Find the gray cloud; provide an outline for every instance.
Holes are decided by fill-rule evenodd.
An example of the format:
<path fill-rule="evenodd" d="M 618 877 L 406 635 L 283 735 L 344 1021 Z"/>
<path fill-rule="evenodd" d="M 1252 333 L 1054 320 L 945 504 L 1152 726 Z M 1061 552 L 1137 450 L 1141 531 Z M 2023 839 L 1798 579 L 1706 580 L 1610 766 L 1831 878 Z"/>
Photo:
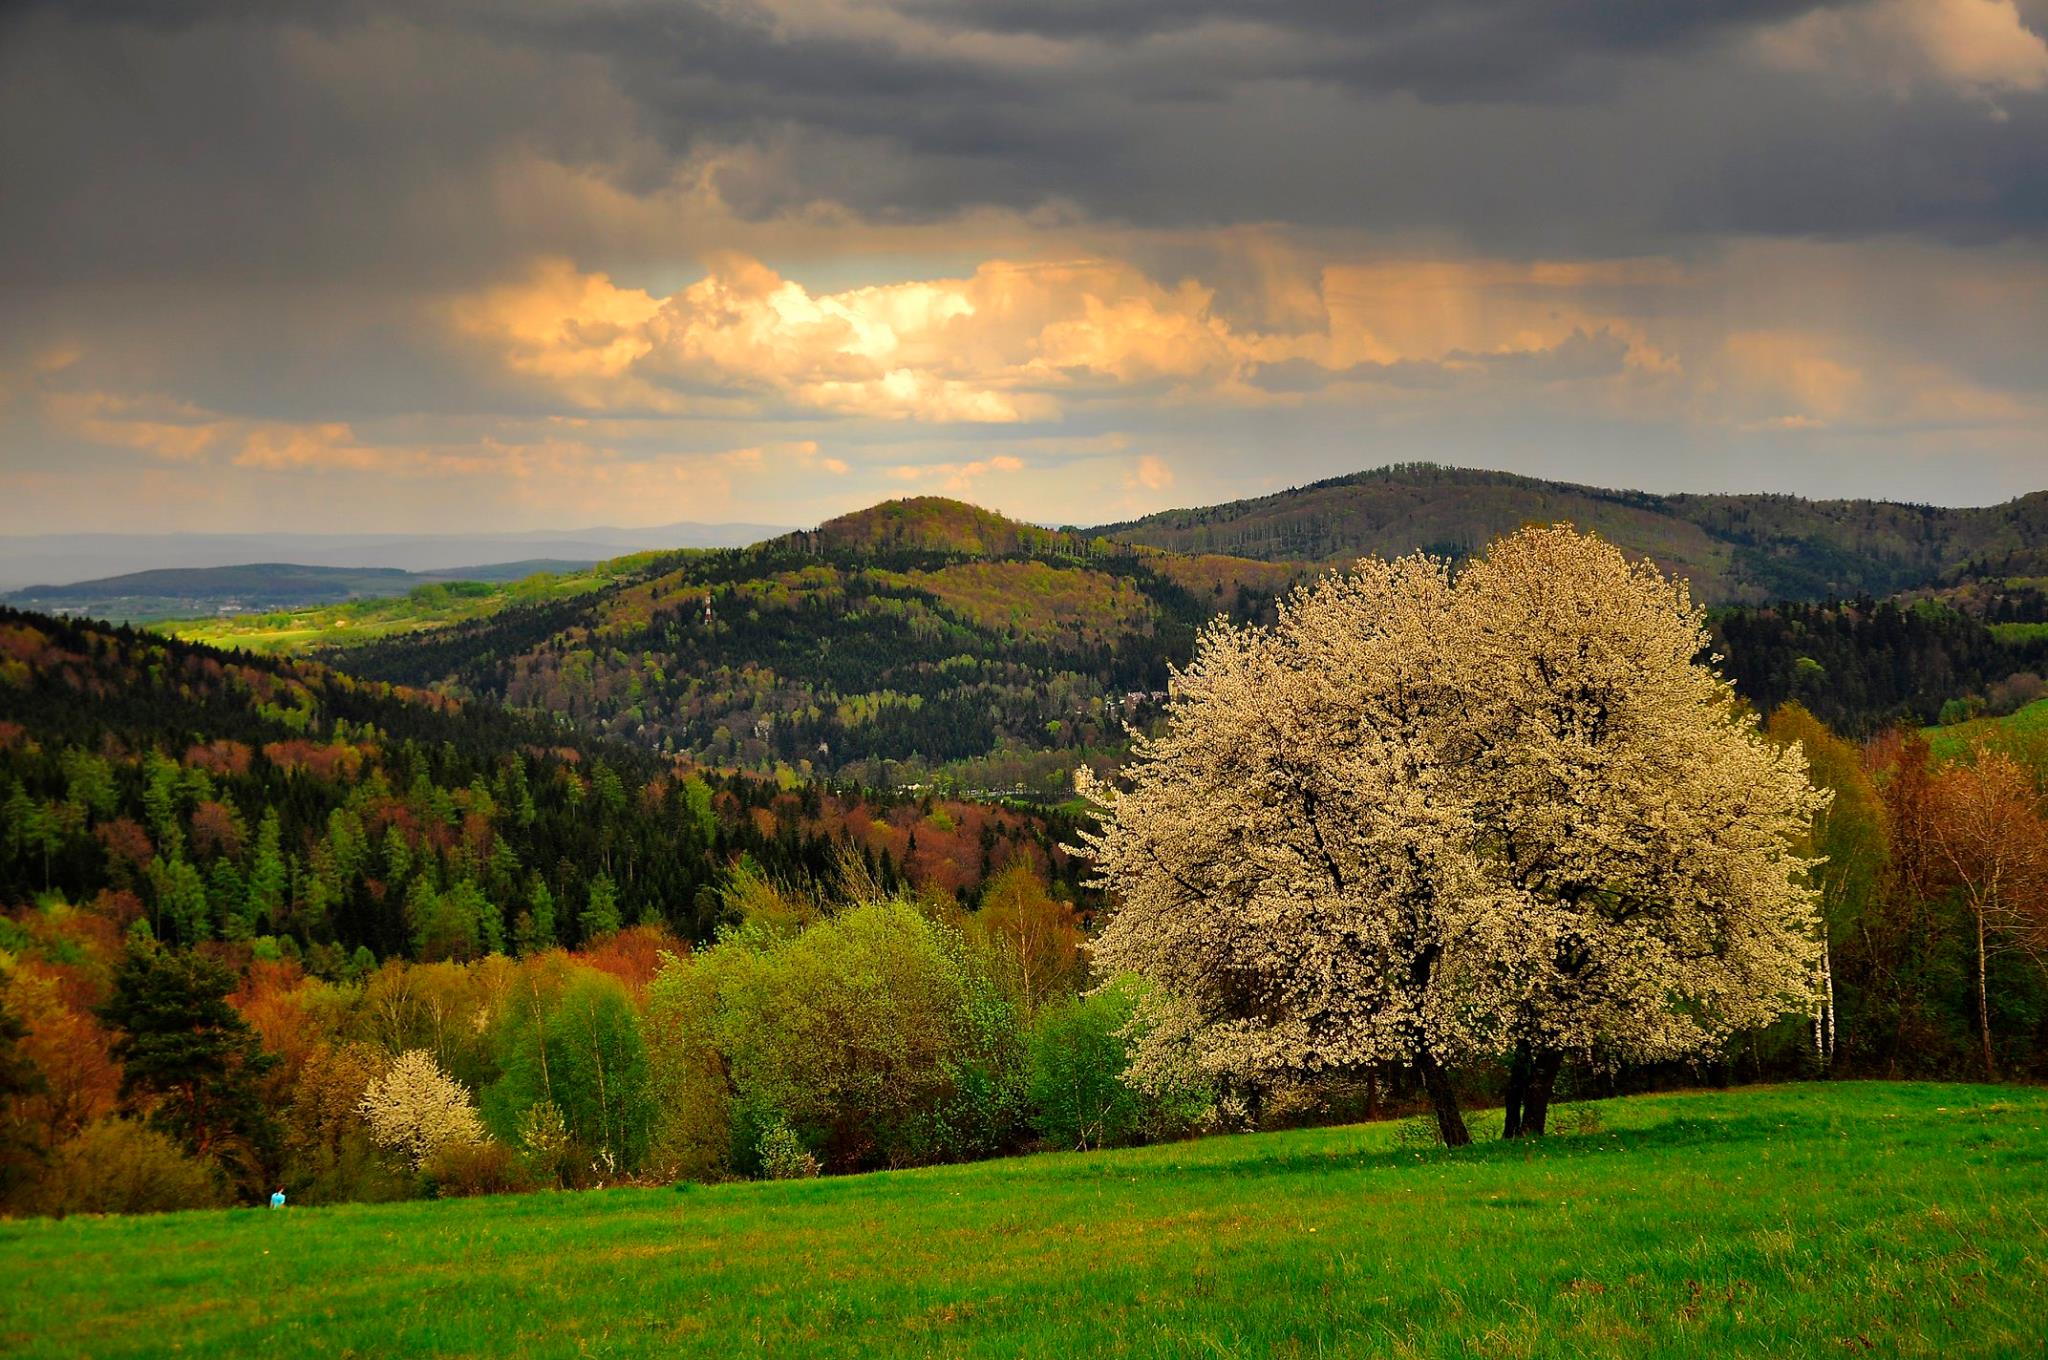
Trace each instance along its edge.
<path fill-rule="evenodd" d="M 1733 242 L 1790 238 L 1842 243 L 1872 261 L 1899 243 L 1901 265 L 1843 282 L 1788 275 L 1778 293 L 1814 297 L 1815 329 L 1920 346 L 1936 370 L 2003 394 L 2048 387 L 2038 317 L 1993 294 L 1952 316 L 1919 248 L 2037 265 L 2048 196 L 2048 82 L 1767 59 L 1765 36 L 1809 16 L 1853 26 L 1905 1 L 1634 0 L 961 0 L 807 6 L 804 0 L 611 1 L 479 0 L 133 0 L 8 5 L 0 26 L 0 442 L 34 386 L 171 395 L 203 411 L 254 421 L 461 422 L 575 416 L 552 390 L 449 338 L 448 300 L 524 275 L 542 254 L 666 295 L 714 248 L 754 252 L 799 280 L 831 271 L 839 231 L 874 259 L 845 268 L 861 281 L 971 270 L 989 218 L 1083 251 L 1107 240 L 1164 287 L 1198 278 L 1231 325 L 1284 331 L 1321 325 L 1226 229 L 1248 226 L 1345 254 L 1712 260 Z M 1248 380 L 1285 404 L 1304 450 L 1326 440 L 1331 472 L 1374 458 L 1327 438 L 1343 421 L 1313 402 L 1347 382 L 1405 395 L 1508 393 L 1468 427 L 1389 424 L 1377 449 L 1398 457 L 1481 449 L 1550 388 L 1614 374 L 1629 342 L 1592 326 L 1549 350 L 1329 369 L 1301 362 L 1262 366 Z M 1062 428 L 1080 437 L 1127 432 L 1149 388 L 1104 381 L 1100 401 L 1075 398 Z M 1153 424 L 1163 439 L 1258 438 L 1282 417 L 1263 410 L 1207 432 Z M 769 408 L 784 437 L 813 438 L 823 421 Z M 90 356 L 55 375 L 33 366 L 68 346 Z M 2019 14 L 2041 32 L 2048 0 L 2021 0 Z M 713 436 L 735 449 L 752 438 L 741 421 Z M 1635 299 L 1611 314 L 1648 317 L 1661 303 Z M 849 439 L 908 437 L 881 421 Z M 647 448 L 714 446 L 657 434 Z"/>
<path fill-rule="evenodd" d="M 767 218 L 828 200 L 872 221 L 933 221 L 985 206 L 1026 212 L 1063 204 L 1091 219 L 1170 227 L 1262 220 L 1461 240 L 1508 251 L 1644 251 L 1715 233 L 1932 234 L 1963 240 L 2038 233 L 2048 211 L 2048 96 L 2014 91 L 1994 113 L 1966 92 L 1843 85 L 1760 66 L 1743 45 L 1762 26 L 1812 10 L 1811 0 L 1646 5 L 1598 0 L 1407 0 L 1373 7 L 1319 0 L 1266 3 L 915 4 L 859 33 L 782 21 L 751 5 L 258 4 L 33 6 L 16 14 L 0 47 L 0 169 L 11 189 L 0 215 L 0 279 L 23 287 L 87 276 L 301 278 L 309 271 L 444 279 L 545 249 L 599 258 L 620 246 L 595 208 L 568 204 L 551 213 L 522 198 L 519 175 L 554 165 L 629 198 L 657 196 L 716 157 L 713 183 L 741 216 Z M 1060 42 L 1057 60 L 1015 44 Z"/>

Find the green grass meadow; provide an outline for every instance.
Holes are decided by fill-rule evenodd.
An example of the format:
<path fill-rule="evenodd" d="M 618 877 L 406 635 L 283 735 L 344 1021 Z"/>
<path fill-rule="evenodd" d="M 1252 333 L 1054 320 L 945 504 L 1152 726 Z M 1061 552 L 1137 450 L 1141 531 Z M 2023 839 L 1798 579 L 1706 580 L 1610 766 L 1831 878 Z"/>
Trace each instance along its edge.
<path fill-rule="evenodd" d="M 1423 1356 L 2038 1356 L 2048 1345 L 2048 1090 L 1874 1083 L 1774 1087 L 1604 1101 L 1601 1131 L 1452 1152 L 1403 1148 L 1389 1124 L 1228 1137 L 1100 1155 L 1059 1155 L 819 1181 L 609 1191 L 390 1205 L 0 1223 L 0 1352 L 32 1356 L 252 1355 Z"/>
<path fill-rule="evenodd" d="M 542 603 L 596 591 L 655 555 L 645 554 L 621 558 L 568 574 L 538 573 L 509 583 L 465 582 L 422 585 L 407 594 L 219 617 L 151 622 L 152 631 L 225 649 L 237 649 L 265 655 L 295 654 L 319 647 L 345 647 L 488 617 L 514 605 Z"/>
<path fill-rule="evenodd" d="M 2003 717 L 1974 719 L 1948 726 L 1925 729 L 1933 754 L 1943 760 L 1964 758 L 1980 743 L 2024 756 L 2048 743 L 2048 699 L 2042 699 Z"/>

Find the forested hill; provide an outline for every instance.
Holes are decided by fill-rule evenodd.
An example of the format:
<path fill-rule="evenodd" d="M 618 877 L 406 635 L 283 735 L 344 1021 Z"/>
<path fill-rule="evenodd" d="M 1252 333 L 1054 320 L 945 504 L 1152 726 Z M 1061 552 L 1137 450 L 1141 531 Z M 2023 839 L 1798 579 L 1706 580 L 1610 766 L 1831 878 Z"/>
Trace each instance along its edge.
<path fill-rule="evenodd" d="M 837 772 L 885 788 L 943 775 L 962 788 L 1058 795 L 1076 762 L 1120 754 L 1126 719 L 1138 718 L 1166 687 L 1169 665 L 1191 656 L 1197 630 L 1218 613 L 1260 618 L 1307 567 L 1217 556 L 1188 556 L 1042 529 L 947 499 L 917 498 L 887 503 L 745 549 L 694 552 L 658 559 L 639 576 L 586 596 L 333 654 L 336 663 L 363 677 L 422 685 L 450 683 L 459 691 L 560 714 L 621 739 L 715 764 Z"/>
<path fill-rule="evenodd" d="M 1866 500 L 1811 501 L 1776 495 L 1663 495 L 1596 488 L 1493 472 L 1407 464 L 1331 479 L 1263 497 L 1159 514 L 1086 531 L 1090 534 L 1182 552 L 1233 554 L 1265 560 L 1333 561 L 1374 553 L 1390 556 L 1423 547 L 1460 557 L 1478 551 L 1493 538 L 1530 522 L 1569 521 L 1692 580 L 1697 596 L 1710 602 L 1818 601 L 1890 594 L 1974 575 L 2022 576 L 2048 573 L 2048 491 L 1982 509 L 1954 509 Z"/>
<path fill-rule="evenodd" d="M 879 800 L 818 786 L 690 769 L 647 750 L 579 736 L 557 720 L 356 678 L 311 662 L 252 658 L 147 634 L 0 609 L 0 910 L 47 898 L 87 906 L 117 926 L 142 919 L 158 937 L 182 943 L 269 938 L 319 953 L 330 973 L 355 953 L 465 959 L 496 949 L 579 943 L 625 924 L 659 921 L 687 938 L 706 939 L 756 872 L 795 885 L 830 882 L 852 857 L 877 881 L 972 899 L 989 872 L 1022 862 L 1075 901 L 1077 868 L 1059 847 L 1074 830 L 1062 818 L 941 800 Z M 0 919 L 0 952 L 12 948 Z"/>
<path fill-rule="evenodd" d="M 444 689 L 565 716 L 592 731 L 713 766 L 838 775 L 876 788 L 937 783 L 964 791 L 1062 798 L 1076 764 L 1111 765 L 1123 753 L 1127 724 L 1153 721 L 1171 665 L 1188 661 L 1199 628 L 1211 618 L 1268 619 L 1277 595 L 1320 568 L 1308 563 L 1179 552 L 1021 523 L 955 500 L 897 500 L 745 548 L 652 557 L 582 595 L 519 606 L 453 626 L 327 652 L 334 665 L 369 679 Z M 1932 723 L 1950 701 L 1983 694 L 2016 673 L 2040 668 L 2040 645 L 2002 640 L 1986 627 L 1988 594 L 1966 613 L 1933 601 L 1753 609 L 1716 618 L 1727 670 L 1743 693 L 1766 710 L 1795 695 L 1841 730 L 1862 735 L 1897 720 Z M 2005 592 L 1994 598 L 2016 618 L 2034 619 L 2039 599 Z M 1635 506 L 1625 524 L 1680 524 Z M 1537 511 L 1563 516 L 1586 508 L 1557 500 Z"/>

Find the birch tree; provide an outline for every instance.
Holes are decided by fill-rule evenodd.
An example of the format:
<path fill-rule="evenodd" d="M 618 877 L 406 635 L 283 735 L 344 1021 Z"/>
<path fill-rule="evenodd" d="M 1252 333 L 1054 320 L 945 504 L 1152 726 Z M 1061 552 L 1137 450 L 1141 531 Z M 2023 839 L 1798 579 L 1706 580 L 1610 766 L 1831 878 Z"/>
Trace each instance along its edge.
<path fill-rule="evenodd" d="M 1195 1055 L 1213 1073 L 1272 1079 L 1395 1061 L 1417 1067 L 1448 1143 L 1467 1142 L 1448 1069 L 1490 1054 L 1510 1057 L 1512 1130 L 1541 1133 L 1551 1085 L 1565 1053 L 1647 1060 L 1703 1052 L 1735 1031 L 1811 1005 L 1819 952 L 1814 896 L 1794 847 L 1825 796 L 1809 788 L 1800 751 L 1767 743 L 1701 654 L 1705 631 L 1684 589 L 1600 542 L 1560 528 L 1522 530 L 1458 573 L 1429 556 L 1366 562 L 1290 596 L 1271 629 L 1212 625 L 1172 687 L 1165 733 L 1139 743 L 1124 788 L 1089 787 L 1106 815 L 1086 840 L 1102 881 L 1123 903 L 1096 947 L 1101 964 L 1155 981 L 1175 1013 L 1154 1017 L 1149 1044 Z"/>
<path fill-rule="evenodd" d="M 1986 1081 L 1997 1078 L 1987 980 L 1990 958 L 2003 951 L 2023 952 L 2037 960 L 2048 959 L 2048 852 L 2048 822 L 2043 819 L 2040 796 L 2028 771 L 2009 755 L 1979 745 L 1971 763 L 1946 770 L 1933 782 L 1934 814 L 1927 828 L 1935 855 L 1954 880 L 1973 927 L 1975 1000 Z"/>

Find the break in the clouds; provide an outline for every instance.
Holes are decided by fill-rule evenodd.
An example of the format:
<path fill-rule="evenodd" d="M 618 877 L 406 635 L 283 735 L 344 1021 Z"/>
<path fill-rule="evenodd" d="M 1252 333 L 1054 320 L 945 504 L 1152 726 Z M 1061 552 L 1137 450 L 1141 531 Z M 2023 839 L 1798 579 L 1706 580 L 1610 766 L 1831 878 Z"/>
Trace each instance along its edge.
<path fill-rule="evenodd" d="M 963 494 L 1041 520 L 1086 521 L 1253 491 L 1397 459 L 1432 458 L 1625 484 L 1985 500 L 2048 485 L 2048 8 L 2041 0 L 1683 3 L 992 0 L 199 4 L 15 5 L 0 28 L 0 527 L 425 528 L 725 518 L 796 522 L 909 489 Z"/>

